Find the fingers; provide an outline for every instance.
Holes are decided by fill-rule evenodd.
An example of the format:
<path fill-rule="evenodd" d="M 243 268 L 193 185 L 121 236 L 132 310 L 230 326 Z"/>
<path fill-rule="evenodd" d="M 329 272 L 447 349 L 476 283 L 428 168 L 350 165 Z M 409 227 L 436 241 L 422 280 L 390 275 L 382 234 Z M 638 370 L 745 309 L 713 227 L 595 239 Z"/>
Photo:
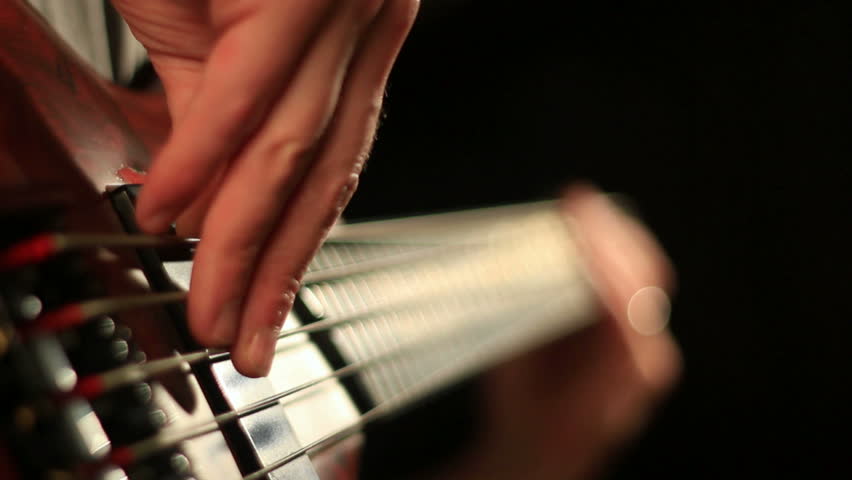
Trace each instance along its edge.
<path fill-rule="evenodd" d="M 418 2 L 409 0 L 392 0 L 385 2 L 362 42 L 350 68 L 337 110 L 315 162 L 284 211 L 280 222 L 272 234 L 251 281 L 251 286 L 243 308 L 238 339 L 231 357 L 238 370 L 248 376 L 266 375 L 271 364 L 273 349 L 283 315 L 289 308 L 298 285 L 298 281 L 307 263 L 357 187 L 358 176 L 371 144 L 389 71 L 410 28 L 417 10 Z"/>
<path fill-rule="evenodd" d="M 200 193 L 180 215 L 175 222 L 178 235 L 189 237 L 199 237 L 201 232 L 206 215 L 213 200 L 220 189 L 227 170 L 225 165 L 220 165 L 216 172 L 208 176 L 208 184 L 204 187 Z"/>
<path fill-rule="evenodd" d="M 590 275 L 601 297 L 602 304 L 608 312 L 608 341 L 623 346 L 628 354 L 623 368 L 631 370 L 634 383 L 632 390 L 647 401 L 667 390 L 679 372 L 680 361 L 679 352 L 665 327 L 669 313 L 668 294 L 674 288 L 674 276 L 670 263 L 655 240 L 640 224 L 620 211 L 604 196 L 587 187 L 578 187 L 571 190 L 566 197 L 566 210 L 574 224 L 580 246 L 589 264 Z"/>
<path fill-rule="evenodd" d="M 336 107 L 342 82 L 359 36 L 376 12 L 365 12 L 357 2 L 345 2 L 342 9 L 329 19 L 317 41 L 309 50 L 302 66 L 286 92 L 265 121 L 263 126 L 231 166 L 205 218 L 202 234 L 204 241 L 197 251 L 189 303 L 190 323 L 194 333 L 203 343 L 218 345 L 230 344 L 235 337 L 244 294 L 253 270 L 270 232 L 279 221 L 280 213 L 313 156 L 313 149 Z M 279 315 L 269 321 L 279 326 L 284 316 Z M 288 305 L 275 311 L 289 310 Z"/>
<path fill-rule="evenodd" d="M 306 47 L 323 20 L 330 6 L 336 3 L 329 0 L 305 2 L 297 0 L 282 0 L 263 4 L 268 11 L 248 16 L 244 8 L 229 8 L 215 19 L 223 34 L 207 58 L 200 87 L 185 110 L 170 140 L 155 162 L 138 203 L 137 218 L 142 229 L 154 232 L 163 231 L 198 194 L 207 182 L 207 173 L 232 158 L 266 114 L 268 104 L 286 87 L 287 81 L 296 70 Z M 230 2 L 237 6 L 256 2 Z"/>
<path fill-rule="evenodd" d="M 495 369 L 482 379 L 487 419 L 486 444 L 470 458 L 471 478 L 594 478 L 610 452 L 634 435 L 677 376 L 680 363 L 678 350 L 667 332 L 650 326 L 661 326 L 666 304 L 664 293 L 673 289 L 673 275 L 668 261 L 651 235 L 635 221 L 619 211 L 607 198 L 589 187 L 573 187 L 565 197 L 564 209 L 572 227 L 572 232 L 604 310 L 602 321 L 534 352 L 529 353 Z"/>

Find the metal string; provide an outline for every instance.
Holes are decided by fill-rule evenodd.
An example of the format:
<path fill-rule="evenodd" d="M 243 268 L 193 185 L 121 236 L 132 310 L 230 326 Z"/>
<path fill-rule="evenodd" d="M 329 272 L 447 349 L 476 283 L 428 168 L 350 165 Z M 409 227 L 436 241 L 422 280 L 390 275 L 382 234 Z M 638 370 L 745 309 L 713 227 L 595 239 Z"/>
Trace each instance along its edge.
<path fill-rule="evenodd" d="M 220 425 L 260 411 L 271 406 L 292 395 L 318 385 L 329 380 L 355 374 L 410 353 L 394 338 L 394 346 L 381 355 L 366 355 L 373 357 L 352 364 L 234 411 L 217 416 L 209 424 L 201 425 L 180 433 L 171 432 L 178 436 L 170 442 L 177 443 L 218 429 Z M 246 480 L 259 478 L 305 453 L 327 447 L 359 431 L 367 423 L 393 412 L 392 406 L 419 390 L 418 386 L 430 384 L 427 380 L 449 367 L 457 368 L 457 362 L 452 362 L 434 372 L 407 389 L 401 387 L 411 382 L 404 381 L 398 369 L 393 368 L 394 374 L 385 373 L 385 377 L 396 377 L 394 382 L 399 384 L 398 394 L 362 415 L 356 424 L 328 435 L 309 444 L 268 466 L 245 477 Z M 441 245 L 421 248 L 362 261 L 358 261 L 307 273 L 304 279 L 305 284 L 336 281 L 358 274 L 411 263 L 447 253 L 464 251 L 472 245 Z M 370 309 L 340 318 L 326 319 L 284 332 L 280 335 L 280 339 L 297 334 L 329 330 L 340 326 L 356 324 L 366 331 L 365 321 L 383 313 L 397 315 L 401 309 L 410 309 L 419 305 L 433 309 L 435 300 L 445 295 L 433 295 L 428 299 L 409 299 L 396 305 L 386 305 L 378 309 Z M 83 248 L 101 246 L 114 246 L 155 247 L 173 245 L 195 245 L 199 240 L 141 235 L 64 235 L 63 240 L 64 248 Z M 231 357 L 219 348 L 189 353 L 138 366 L 147 376 L 158 375 L 171 369 L 184 367 L 188 363 L 222 361 Z M 135 445 L 139 452 L 153 452 L 163 447 L 161 438 L 155 437 Z M 104 305 L 119 309 L 136 307 L 117 299 L 105 299 Z M 437 340 L 430 336 L 419 348 L 431 346 Z M 469 294 L 473 292 L 449 292 L 452 298 L 460 293 Z M 169 295 L 177 297 L 181 293 L 174 293 Z M 536 289 L 538 294 L 542 294 L 542 289 Z M 452 349 L 464 353 L 464 349 Z"/>
<path fill-rule="evenodd" d="M 221 348 L 210 348 L 180 354 L 139 364 L 126 365 L 98 374 L 111 389 L 137 381 L 141 381 L 195 364 L 204 362 L 215 363 L 230 360 L 231 352 Z M 422 309 L 434 309 L 434 304 L 446 300 L 452 301 L 459 293 L 454 292 L 446 295 L 437 295 L 405 301 L 373 309 L 368 309 L 349 316 L 326 319 L 284 331 L 278 337 L 278 341 L 299 334 L 326 331 L 355 323 L 361 323 L 379 316 L 397 315 L 404 311 L 415 312 Z M 514 292 L 515 298 L 521 298 L 542 293 L 542 287 L 534 285 Z M 277 354 L 299 347 L 303 344 L 279 344 L 275 348 Z M 466 290 L 464 295 L 473 295 L 484 292 L 485 288 Z M 399 344 L 399 338 L 394 338 L 393 343 Z M 451 312 L 440 312 L 446 314 Z"/>
<path fill-rule="evenodd" d="M 330 447 L 362 431 L 364 427 L 373 422 L 393 414 L 408 403 L 432 391 L 448 380 L 449 376 L 456 375 L 463 376 L 483 369 L 493 362 L 493 358 L 488 357 L 488 348 L 502 340 L 506 341 L 504 337 L 495 337 L 489 342 L 482 342 L 474 348 L 459 350 L 460 354 L 454 359 L 445 363 L 443 367 L 434 370 L 428 375 L 410 387 L 404 390 L 361 415 L 356 422 L 349 426 L 338 430 L 320 438 L 290 453 L 278 460 L 254 472 L 243 477 L 243 480 L 258 480 L 293 461 L 305 454 L 317 452 Z M 543 308 L 538 309 L 541 316 L 558 311 L 559 302 L 545 302 Z"/>
<path fill-rule="evenodd" d="M 405 345 L 377 356 L 356 362 L 249 404 L 241 408 L 218 415 L 210 420 L 178 432 L 169 432 L 144 440 L 129 447 L 134 453 L 135 458 L 147 456 L 167 448 L 171 448 L 181 442 L 218 430 L 220 426 L 266 409 L 295 394 L 333 379 L 338 379 L 350 376 L 412 354 L 418 350 L 435 348 L 432 343 L 441 339 L 433 337 L 427 342 Z M 540 296 L 516 305 L 512 312 L 529 312 L 541 309 L 543 295 L 546 299 L 548 294 L 553 293 L 558 289 L 551 287 L 550 291 L 539 291 Z M 448 341 L 460 336 L 458 330 L 439 336 Z M 475 316 L 483 317 L 496 313 L 476 311 Z M 459 368 L 459 362 L 448 362 L 447 368 Z M 439 369 L 430 374 L 427 378 L 433 376 L 436 371 L 444 371 Z M 474 315 L 461 315 L 462 319 Z M 506 312 L 505 308 L 500 308 L 500 312 Z M 461 325 L 471 323 L 460 321 Z M 464 330 L 475 330 L 469 327 Z"/>

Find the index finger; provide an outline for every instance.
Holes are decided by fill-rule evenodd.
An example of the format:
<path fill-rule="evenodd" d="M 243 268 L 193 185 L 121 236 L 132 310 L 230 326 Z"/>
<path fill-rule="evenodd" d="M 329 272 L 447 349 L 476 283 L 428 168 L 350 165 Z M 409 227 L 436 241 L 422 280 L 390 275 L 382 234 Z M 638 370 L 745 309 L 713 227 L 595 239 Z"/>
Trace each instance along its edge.
<path fill-rule="evenodd" d="M 294 0 L 265 2 L 268 9 L 261 14 L 251 12 L 223 26 L 225 33 L 216 43 L 207 61 L 201 85 L 167 144 L 154 163 L 138 203 L 137 218 L 139 224 L 145 231 L 162 232 L 193 200 L 208 181 L 206 174 L 233 156 L 265 116 L 271 99 L 283 88 L 297 67 L 306 46 L 333 3 L 329 0 L 305 2 Z"/>

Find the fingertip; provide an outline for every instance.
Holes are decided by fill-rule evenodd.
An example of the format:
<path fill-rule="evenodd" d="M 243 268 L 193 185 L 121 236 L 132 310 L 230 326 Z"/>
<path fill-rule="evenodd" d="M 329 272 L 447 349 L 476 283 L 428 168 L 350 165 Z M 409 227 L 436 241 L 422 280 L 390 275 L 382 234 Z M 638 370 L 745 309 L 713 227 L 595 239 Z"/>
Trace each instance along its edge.
<path fill-rule="evenodd" d="M 280 333 L 280 328 L 273 326 L 268 327 L 260 327 L 250 334 L 248 339 L 237 346 L 234 352 L 232 360 L 235 367 L 240 373 L 246 376 L 254 378 L 267 376 L 271 369 L 275 353 L 275 349 Z"/>
<path fill-rule="evenodd" d="M 612 272 L 623 270 L 636 275 L 626 275 L 626 279 L 632 278 L 642 284 L 636 285 L 637 289 L 647 285 L 656 285 L 669 294 L 673 293 L 676 281 L 674 268 L 671 261 L 664 251 L 658 239 L 632 211 L 588 183 L 582 183 L 571 186 L 564 196 L 563 212 L 570 217 L 579 228 L 578 233 L 593 251 L 594 256 L 593 260 L 619 260 L 620 265 L 606 265 L 604 269 Z"/>
<path fill-rule="evenodd" d="M 135 213 L 137 224 L 141 230 L 150 233 L 162 233 L 167 231 L 170 227 L 176 216 L 162 206 L 156 197 L 145 187 L 137 200 Z"/>
<path fill-rule="evenodd" d="M 258 295 L 250 296 L 240 320 L 240 332 L 233 356 L 233 362 L 237 370 L 244 375 L 251 377 L 262 377 L 268 375 L 271 369 L 284 323 L 292 307 L 295 295 L 285 286 L 285 293 L 268 297 Z"/>
<path fill-rule="evenodd" d="M 158 212 L 150 214 L 137 213 L 136 221 L 140 229 L 146 232 L 154 234 L 165 233 L 170 229 L 173 220 L 172 216 L 166 213 Z"/>
<path fill-rule="evenodd" d="M 247 359 L 247 354 L 240 355 L 232 354 L 232 362 L 237 372 L 246 377 L 253 378 L 262 378 L 267 376 L 271 370 L 271 361 L 268 367 L 258 366 L 250 360 Z"/>
<path fill-rule="evenodd" d="M 186 148 L 174 146 L 173 140 L 159 155 L 147 176 L 147 180 L 140 193 L 135 206 L 137 222 L 143 230 L 152 233 L 162 233 L 168 230 L 186 208 L 201 195 L 203 188 L 220 175 L 219 169 L 211 179 L 204 170 L 195 165 L 194 156 Z"/>
<path fill-rule="evenodd" d="M 268 376 L 270 370 L 260 370 L 256 369 L 252 366 L 247 366 L 237 361 L 233 361 L 234 365 L 237 372 L 246 377 L 251 378 L 262 378 Z"/>

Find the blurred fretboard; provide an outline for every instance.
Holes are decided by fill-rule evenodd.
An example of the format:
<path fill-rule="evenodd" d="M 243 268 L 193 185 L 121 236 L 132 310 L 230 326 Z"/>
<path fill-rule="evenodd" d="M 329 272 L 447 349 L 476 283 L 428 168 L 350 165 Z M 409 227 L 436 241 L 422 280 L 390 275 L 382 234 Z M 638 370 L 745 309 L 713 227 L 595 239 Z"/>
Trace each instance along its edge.
<path fill-rule="evenodd" d="M 309 268 L 300 297 L 317 328 L 325 329 L 347 364 L 365 367 L 361 379 L 374 405 L 393 403 L 402 405 L 521 352 L 583 326 L 591 320 L 594 303 L 579 256 L 564 219 L 552 203 L 541 203 L 341 226 L 334 231 Z"/>

